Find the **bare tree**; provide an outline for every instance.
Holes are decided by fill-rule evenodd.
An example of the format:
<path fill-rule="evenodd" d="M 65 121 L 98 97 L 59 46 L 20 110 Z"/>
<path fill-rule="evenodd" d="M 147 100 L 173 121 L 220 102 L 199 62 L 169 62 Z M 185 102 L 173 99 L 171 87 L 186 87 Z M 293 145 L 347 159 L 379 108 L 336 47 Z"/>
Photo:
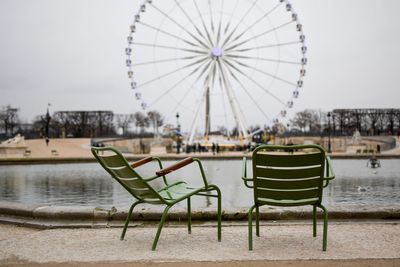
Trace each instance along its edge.
<path fill-rule="evenodd" d="M 296 116 L 291 120 L 290 119 L 291 125 L 295 128 L 297 128 L 303 132 L 305 132 L 308 125 L 308 123 L 310 119 L 310 115 L 308 111 L 304 110 L 305 111 L 298 112 L 294 115 Z"/>
<path fill-rule="evenodd" d="M 389 133 L 393 134 L 396 130 L 399 131 L 400 121 L 400 109 L 334 109 L 333 113 L 342 133 L 348 134 L 357 129 L 362 133 L 367 134 L 378 135 L 384 133 Z"/>
<path fill-rule="evenodd" d="M 113 117 L 114 115 L 112 111 L 56 111 L 53 116 L 54 120 L 54 124 L 61 128 L 61 130 L 65 136 L 82 137 L 96 137 L 107 136 L 115 134 L 113 123 Z"/>
<path fill-rule="evenodd" d="M 6 137 L 10 137 L 14 135 L 14 130 L 16 129 L 20 122 L 18 113 L 19 109 L 18 108 L 14 108 L 9 105 L 3 107 L 0 112 L 0 130 L 2 129 Z"/>
<path fill-rule="evenodd" d="M 134 122 L 134 119 L 132 114 L 115 114 L 114 117 L 116 122 L 116 126 L 122 129 L 123 135 L 126 135 L 128 131 L 129 125 Z"/>
<path fill-rule="evenodd" d="M 156 136 L 158 136 L 159 133 L 158 128 L 162 126 L 164 122 L 164 118 L 162 116 L 158 111 L 155 110 L 147 112 L 147 116 L 149 121 L 149 124 L 152 125 L 154 134 Z"/>
<path fill-rule="evenodd" d="M 395 124 L 395 120 L 396 116 L 395 118 L 396 111 L 394 109 L 390 109 L 389 111 L 388 109 L 387 116 L 387 128 L 389 132 L 393 135 L 394 133 Z"/>
<path fill-rule="evenodd" d="M 140 133 L 144 133 L 145 129 L 145 128 L 149 127 L 149 120 L 147 116 L 143 113 L 138 111 L 139 112 L 134 113 L 133 116 L 135 125 L 137 129 L 140 128 Z"/>

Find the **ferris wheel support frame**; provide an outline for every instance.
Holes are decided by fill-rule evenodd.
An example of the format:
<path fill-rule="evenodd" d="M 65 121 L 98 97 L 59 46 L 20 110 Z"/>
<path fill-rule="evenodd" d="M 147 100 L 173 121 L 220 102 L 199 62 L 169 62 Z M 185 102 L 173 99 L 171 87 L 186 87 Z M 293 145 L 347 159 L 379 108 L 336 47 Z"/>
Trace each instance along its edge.
<path fill-rule="evenodd" d="M 234 93 L 231 89 L 232 86 L 228 78 L 224 68 L 221 62 L 221 57 L 214 57 L 214 63 L 210 70 L 210 72 L 207 76 L 204 83 L 204 92 L 198 106 L 195 114 L 195 118 L 193 122 L 189 136 L 187 140 L 187 144 L 192 144 L 193 142 L 199 120 L 201 108 L 207 101 L 207 95 L 210 88 L 210 82 L 215 80 L 215 69 L 217 64 L 218 64 L 223 85 L 223 89 L 226 91 L 231 109 L 237 126 L 238 126 L 239 134 L 243 139 L 247 139 L 249 136 L 247 132 L 247 124 L 245 120 L 241 109 L 236 97 Z M 206 114 L 206 122 L 207 120 L 207 116 L 210 116 L 210 114 Z M 209 134 L 206 132 L 207 136 Z"/>
<path fill-rule="evenodd" d="M 186 142 L 188 144 L 192 144 L 197 128 L 198 120 L 199 122 L 200 112 L 201 108 L 206 101 L 207 96 L 207 92 L 209 89 L 210 85 L 211 77 L 214 71 L 216 63 L 214 62 L 210 68 L 210 70 L 205 79 L 204 84 L 203 93 L 196 110 L 195 117 L 192 124 L 191 129 Z"/>
<path fill-rule="evenodd" d="M 227 75 L 224 68 L 221 63 L 220 58 L 218 58 L 217 61 L 220 67 L 221 74 L 224 87 L 228 97 L 229 101 L 234 117 L 234 119 L 239 128 L 239 132 L 244 139 L 247 139 L 248 136 L 247 131 L 247 125 L 246 120 L 245 120 L 241 109 L 236 97 L 234 93 L 231 89 L 232 86 L 229 80 L 226 76 Z"/>

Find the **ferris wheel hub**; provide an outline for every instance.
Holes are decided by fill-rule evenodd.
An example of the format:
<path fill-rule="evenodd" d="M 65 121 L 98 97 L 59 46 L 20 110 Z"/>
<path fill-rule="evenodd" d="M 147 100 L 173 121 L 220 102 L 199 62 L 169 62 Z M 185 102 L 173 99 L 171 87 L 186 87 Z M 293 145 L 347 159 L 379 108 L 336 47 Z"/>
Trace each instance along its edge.
<path fill-rule="evenodd" d="M 213 47 L 211 51 L 211 54 L 215 57 L 221 57 L 223 53 L 223 49 L 218 47 Z"/>

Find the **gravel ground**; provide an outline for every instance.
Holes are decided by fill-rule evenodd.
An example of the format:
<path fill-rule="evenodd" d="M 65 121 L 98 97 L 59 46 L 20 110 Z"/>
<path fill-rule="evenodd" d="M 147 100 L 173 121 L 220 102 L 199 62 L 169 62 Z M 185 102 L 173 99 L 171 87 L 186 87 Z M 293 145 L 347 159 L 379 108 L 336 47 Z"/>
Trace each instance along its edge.
<path fill-rule="evenodd" d="M 41 230 L 5 225 L 0 225 L 0 266 L 6 266 L 44 264 L 43 266 L 84 266 L 93 264 L 97 266 L 123 266 L 127 263 L 135 263 L 139 266 L 148 266 L 150 262 L 154 267 L 159 263 L 167 262 L 185 266 L 189 263 L 192 267 L 201 262 L 205 266 L 216 266 L 224 263 L 230 266 L 260 266 L 265 261 L 271 261 L 272 266 L 294 266 L 290 264 L 296 262 L 295 266 L 334 266 L 335 261 L 340 266 L 369 266 L 363 264 L 375 263 L 371 266 L 400 266 L 400 224 L 396 221 L 378 221 L 372 222 L 353 221 L 349 222 L 331 222 L 329 226 L 328 251 L 322 252 L 322 226 L 319 226 L 318 238 L 312 238 L 312 226 L 307 223 L 289 223 L 261 225 L 261 238 L 254 237 L 254 251 L 248 251 L 247 242 L 247 227 L 242 225 L 230 226 L 223 227 L 222 243 L 217 242 L 217 233 L 215 227 L 193 227 L 191 236 L 187 234 L 186 228 L 182 226 L 164 228 L 158 244 L 157 251 L 151 251 L 151 246 L 156 230 L 155 226 L 129 228 L 124 242 L 118 239 L 122 228 L 98 229 L 55 229 Z M 280 265 L 272 265 L 275 260 Z M 320 263 L 316 265 L 310 264 L 309 260 L 315 264 Z M 241 265 L 246 262 L 250 264 Z"/>

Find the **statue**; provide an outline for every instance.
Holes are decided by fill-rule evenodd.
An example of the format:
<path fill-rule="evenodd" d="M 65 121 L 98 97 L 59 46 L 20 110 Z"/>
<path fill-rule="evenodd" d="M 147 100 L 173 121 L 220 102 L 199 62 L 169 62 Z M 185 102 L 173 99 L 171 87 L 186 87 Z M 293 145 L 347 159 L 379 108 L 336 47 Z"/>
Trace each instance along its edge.
<path fill-rule="evenodd" d="M 361 141 L 362 137 L 361 139 L 361 135 L 358 129 L 356 129 L 352 137 L 352 144 L 355 145 L 360 145 Z"/>

